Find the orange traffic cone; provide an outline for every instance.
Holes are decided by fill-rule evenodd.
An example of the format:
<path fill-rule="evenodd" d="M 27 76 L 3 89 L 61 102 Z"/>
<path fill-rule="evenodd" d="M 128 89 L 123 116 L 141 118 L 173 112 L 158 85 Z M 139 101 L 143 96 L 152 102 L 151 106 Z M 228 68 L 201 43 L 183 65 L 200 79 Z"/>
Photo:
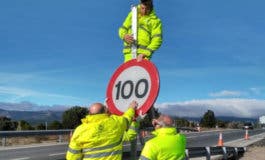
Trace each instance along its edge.
<path fill-rule="evenodd" d="M 246 128 L 245 137 L 244 139 L 246 140 L 249 140 L 248 128 L 247 130 Z"/>
<path fill-rule="evenodd" d="M 223 139 L 221 131 L 219 134 L 219 138 L 217 146 L 223 146 Z"/>

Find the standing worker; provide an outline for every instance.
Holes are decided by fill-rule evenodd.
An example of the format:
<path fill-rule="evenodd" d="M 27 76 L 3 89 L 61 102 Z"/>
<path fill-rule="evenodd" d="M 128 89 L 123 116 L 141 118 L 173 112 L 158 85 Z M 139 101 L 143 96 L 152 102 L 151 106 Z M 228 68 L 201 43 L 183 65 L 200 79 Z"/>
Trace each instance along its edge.
<path fill-rule="evenodd" d="M 124 134 L 130 125 L 132 120 L 135 115 L 135 110 L 139 104 L 135 101 L 132 101 L 128 109 L 122 116 L 112 115 L 108 113 L 107 107 L 100 103 L 95 103 L 90 106 L 89 111 L 89 115 L 82 119 L 82 124 L 77 127 L 74 132 L 70 142 L 66 157 L 67 160 L 122 160 L 122 146 L 123 138 Z"/>
<path fill-rule="evenodd" d="M 167 115 L 160 115 L 158 119 L 154 119 L 152 122 L 153 126 L 155 127 L 155 131 L 151 133 L 155 136 L 155 137 L 146 142 L 144 147 L 141 153 L 139 160 L 181 160 L 185 159 L 186 138 L 184 135 L 177 133 L 176 129 L 173 125 L 173 121 L 172 118 Z"/>
<path fill-rule="evenodd" d="M 151 0 L 140 0 L 140 4 L 137 6 L 138 10 L 137 23 L 137 41 L 134 40 L 131 27 L 132 25 L 132 12 L 130 12 L 123 23 L 123 24 L 119 29 L 119 36 L 124 42 L 124 47 L 123 51 L 124 57 L 124 62 L 126 62 L 132 59 L 131 47 L 133 43 L 136 43 L 137 49 L 137 57 L 138 61 L 143 60 L 141 59 L 146 59 L 150 60 L 154 51 L 158 49 L 161 46 L 162 42 L 162 25 L 161 20 L 157 17 L 153 8 L 153 1 Z"/>

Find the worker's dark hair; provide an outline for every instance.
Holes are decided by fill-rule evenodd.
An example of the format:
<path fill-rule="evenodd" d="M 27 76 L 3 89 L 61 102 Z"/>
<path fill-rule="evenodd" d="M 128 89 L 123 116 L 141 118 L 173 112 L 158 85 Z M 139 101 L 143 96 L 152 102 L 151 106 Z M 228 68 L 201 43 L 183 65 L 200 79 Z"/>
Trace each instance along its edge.
<path fill-rule="evenodd" d="M 151 0 L 140 0 L 141 4 L 146 5 L 144 6 L 149 6 L 151 11 L 153 10 L 153 1 Z"/>
<path fill-rule="evenodd" d="M 104 105 L 102 105 L 100 109 L 98 114 L 102 114 L 106 112 L 106 106 Z"/>

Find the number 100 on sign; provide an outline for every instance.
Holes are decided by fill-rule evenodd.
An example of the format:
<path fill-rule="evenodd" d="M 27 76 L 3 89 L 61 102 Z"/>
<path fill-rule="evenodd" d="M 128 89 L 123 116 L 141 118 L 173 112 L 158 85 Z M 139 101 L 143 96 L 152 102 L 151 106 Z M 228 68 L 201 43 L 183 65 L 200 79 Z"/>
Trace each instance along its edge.
<path fill-rule="evenodd" d="M 143 78 L 143 79 L 138 80 L 135 85 L 134 82 L 132 80 L 128 80 L 123 83 L 120 81 L 115 85 L 116 93 L 116 100 L 119 100 L 120 98 L 124 99 L 128 99 L 133 96 L 137 97 L 138 98 L 144 98 L 146 95 L 148 91 L 149 86 L 148 80 Z"/>
<path fill-rule="evenodd" d="M 112 93 L 112 99 L 115 104 L 116 107 L 122 112 L 126 111 L 130 102 L 134 100 L 136 100 L 140 106 L 145 102 L 148 97 L 150 90 L 151 81 L 148 72 L 142 68 L 138 66 L 133 66 L 122 72 L 117 78 L 114 84 L 114 87 Z"/>

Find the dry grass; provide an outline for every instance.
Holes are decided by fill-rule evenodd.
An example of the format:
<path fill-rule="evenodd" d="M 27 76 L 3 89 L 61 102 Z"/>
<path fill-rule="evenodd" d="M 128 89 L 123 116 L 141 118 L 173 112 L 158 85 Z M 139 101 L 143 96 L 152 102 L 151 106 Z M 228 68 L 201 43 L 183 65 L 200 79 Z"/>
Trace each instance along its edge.
<path fill-rule="evenodd" d="M 245 152 L 244 156 L 239 160 L 261 160 L 265 159 L 265 139 L 262 139 L 262 140 L 255 143 L 248 147 L 247 148 L 247 152 Z"/>
<path fill-rule="evenodd" d="M 248 150 L 240 160 L 264 160 L 265 156 L 265 147 L 260 147 L 254 146 L 256 147 L 250 147 Z"/>
<path fill-rule="evenodd" d="M 32 144 L 44 143 L 49 142 L 58 142 L 59 140 L 59 136 L 57 135 L 51 135 L 49 136 L 30 136 L 18 137 L 14 137 L 6 138 L 5 145 L 6 146 L 25 145 Z M 65 142 L 69 141 L 69 135 L 64 135 L 61 137 L 61 141 L 63 142 Z M 4 142 L 0 141 L 0 145 L 2 145 L 2 143 Z"/>

